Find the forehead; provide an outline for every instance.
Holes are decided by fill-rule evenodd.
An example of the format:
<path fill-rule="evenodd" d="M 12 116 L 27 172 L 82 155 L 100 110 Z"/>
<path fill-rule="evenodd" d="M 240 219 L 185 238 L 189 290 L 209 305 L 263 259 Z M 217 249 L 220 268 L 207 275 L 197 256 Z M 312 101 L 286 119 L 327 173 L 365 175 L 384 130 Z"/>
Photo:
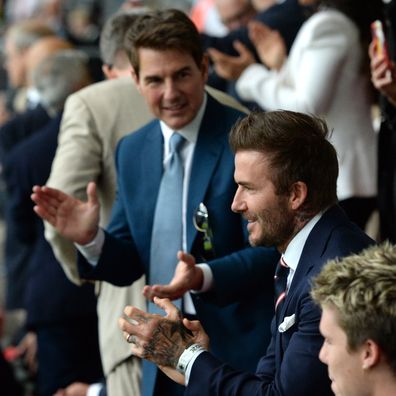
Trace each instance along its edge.
<path fill-rule="evenodd" d="M 246 9 L 247 9 L 249 5 L 248 1 L 244 0 L 225 0 L 227 1 L 222 0 L 217 3 L 218 11 L 222 18 L 226 19 L 237 16 Z"/>
<path fill-rule="evenodd" d="M 238 150 L 235 154 L 235 161 L 237 165 L 253 165 L 264 164 L 268 166 L 269 164 L 269 157 L 264 153 L 260 151 L 244 149 L 240 150 Z"/>
<path fill-rule="evenodd" d="M 139 64 L 139 70 L 140 74 L 150 75 L 154 75 L 166 73 L 173 73 L 186 67 L 199 70 L 191 54 L 184 51 L 173 49 L 160 50 L 148 48 L 138 48 Z"/>
<path fill-rule="evenodd" d="M 265 153 L 253 150 L 238 150 L 235 155 L 235 175 L 237 180 L 240 177 L 244 179 L 255 180 L 259 177 L 261 179 L 265 178 L 269 178 L 270 170 L 270 164 L 269 157 Z"/>
<path fill-rule="evenodd" d="M 338 313 L 335 307 L 330 306 L 325 304 L 322 308 L 322 313 L 320 323 L 320 331 L 323 335 L 334 334 L 334 332 L 340 332 L 338 331 L 344 332 L 341 328 L 338 323 Z"/>

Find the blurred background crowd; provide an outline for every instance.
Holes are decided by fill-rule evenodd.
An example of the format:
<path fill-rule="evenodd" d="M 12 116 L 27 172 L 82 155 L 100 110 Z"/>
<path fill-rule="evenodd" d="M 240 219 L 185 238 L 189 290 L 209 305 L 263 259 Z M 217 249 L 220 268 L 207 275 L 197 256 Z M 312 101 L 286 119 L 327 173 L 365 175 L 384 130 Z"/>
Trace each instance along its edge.
<path fill-rule="evenodd" d="M 0 364 L 4 369 L 0 374 L 0 394 L 13 396 L 42 394 L 87 395 L 91 384 L 97 384 L 97 395 L 103 387 L 104 377 L 98 345 L 96 303 L 94 289 L 90 284 L 79 287 L 69 282 L 61 267 L 52 263 L 56 260 L 48 244 L 44 246 L 44 227 L 32 210 L 33 205 L 29 200 L 29 188 L 34 184 L 44 184 L 49 177 L 66 98 L 83 87 L 108 79 L 117 79 L 130 75 L 130 64 L 123 57 L 122 22 L 118 21 L 119 30 L 105 23 L 119 13 L 142 12 L 148 9 L 178 8 L 189 15 L 201 33 L 203 46 L 210 51 L 211 63 L 208 84 L 232 96 L 249 109 L 275 110 L 280 108 L 325 116 L 334 130 L 333 141 L 340 156 L 340 182 L 338 188 L 340 203 L 351 219 L 378 241 L 387 239 L 396 243 L 396 155 L 395 92 L 375 65 L 377 77 L 370 75 L 369 44 L 371 40 L 369 19 L 378 11 L 371 5 L 363 12 L 359 1 L 344 1 L 202 0 L 0 0 L 0 244 L 0 337 L 4 358 Z M 67 334 L 76 334 L 74 348 L 83 348 L 89 363 L 85 365 L 80 356 L 69 356 L 74 365 L 89 366 L 89 373 L 82 368 L 78 378 L 73 373 L 63 382 L 55 375 L 47 391 L 37 394 L 37 363 L 40 359 L 40 350 L 48 356 L 56 352 L 40 347 L 40 337 L 46 340 L 42 345 L 55 345 L 48 342 L 51 338 L 64 341 L 62 330 L 76 319 L 80 328 L 69 328 Z M 395 56 L 394 37 L 395 0 L 383 1 L 383 13 L 377 13 L 383 20 L 391 58 Z M 334 46 L 319 40 L 315 43 L 316 52 L 304 52 L 310 44 L 310 34 L 318 27 L 342 31 L 353 42 L 345 44 L 342 37 L 333 36 Z M 327 27 L 323 11 L 332 6 L 355 22 L 357 30 L 336 17 Z M 314 15 L 313 3 L 321 3 L 320 15 Z M 24 145 L 39 130 L 37 142 Z M 55 370 L 50 364 L 45 368 L 45 358 L 40 366 L 42 370 Z M 64 394 L 62 389 L 71 385 L 76 386 Z M 28 161 L 34 147 L 42 147 L 34 150 L 34 157 Z M 51 269 L 44 270 L 44 260 Z M 66 300 L 71 312 L 63 305 Z M 71 351 L 70 343 L 63 346 Z M 56 351 L 65 356 L 67 351 Z"/>

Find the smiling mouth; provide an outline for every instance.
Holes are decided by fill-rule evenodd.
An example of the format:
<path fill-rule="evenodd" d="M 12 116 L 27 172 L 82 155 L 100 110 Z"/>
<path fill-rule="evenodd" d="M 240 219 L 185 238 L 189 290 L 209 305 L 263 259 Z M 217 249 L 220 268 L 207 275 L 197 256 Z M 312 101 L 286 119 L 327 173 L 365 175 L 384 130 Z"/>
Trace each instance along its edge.
<path fill-rule="evenodd" d="M 163 106 L 163 110 L 171 112 L 177 112 L 183 110 L 186 106 L 186 104 L 184 103 L 179 103 L 181 104 L 177 104 L 169 106 Z"/>

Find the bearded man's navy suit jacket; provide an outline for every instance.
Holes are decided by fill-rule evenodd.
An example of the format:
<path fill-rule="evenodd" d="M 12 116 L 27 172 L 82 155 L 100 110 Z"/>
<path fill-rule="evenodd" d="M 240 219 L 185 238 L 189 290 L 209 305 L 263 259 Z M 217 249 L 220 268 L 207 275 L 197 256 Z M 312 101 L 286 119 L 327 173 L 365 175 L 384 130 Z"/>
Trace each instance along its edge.
<path fill-rule="evenodd" d="M 234 156 L 229 147 L 228 140 L 229 131 L 238 118 L 242 118 L 244 114 L 220 104 L 209 95 L 194 152 L 188 191 L 186 223 L 187 231 L 187 248 L 198 260 L 205 259 L 202 247 L 202 236 L 193 225 L 192 218 L 200 203 L 204 203 L 208 210 L 210 226 L 213 232 L 213 242 L 216 258 L 210 261 L 216 284 L 224 281 L 230 274 L 223 270 L 224 266 L 235 273 L 249 271 L 255 275 L 255 285 L 246 284 L 244 289 L 239 284 L 235 294 L 226 299 L 216 299 L 216 305 L 196 295 L 193 298 L 198 317 L 210 336 L 213 354 L 244 370 L 254 371 L 259 358 L 263 355 L 269 342 L 270 325 L 273 313 L 273 273 L 280 255 L 273 249 L 248 247 L 246 223 L 239 215 L 231 212 L 231 204 L 237 187 L 233 179 L 234 167 Z M 81 274 L 84 278 L 105 280 L 119 286 L 129 285 L 144 273 L 149 277 L 150 244 L 154 212 L 163 169 L 163 139 L 158 119 L 121 140 L 117 149 L 116 156 L 118 189 L 110 223 L 107 229 L 102 254 L 94 270 L 80 255 L 79 265 Z M 152 394 L 152 389 L 147 389 L 147 376 L 143 381 L 144 395 Z M 252 294 L 252 287 L 261 290 Z"/>
<path fill-rule="evenodd" d="M 218 395 L 225 396 L 231 395 L 246 396 L 256 395 L 275 396 L 328 396 L 332 395 L 326 366 L 320 362 L 318 356 L 323 340 L 319 332 L 319 324 L 321 313 L 319 307 L 315 305 L 310 297 L 311 279 L 318 274 L 323 266 L 328 260 L 356 253 L 374 243 L 366 234 L 348 220 L 341 208 L 334 206 L 324 213 L 311 232 L 306 242 L 289 290 L 278 317 L 272 324 L 272 339 L 266 355 L 260 360 L 255 374 L 245 373 L 236 370 L 214 358 L 210 353 L 205 352 L 198 356 L 192 367 L 190 380 L 185 395 L 192 396 Z M 278 328 L 285 318 L 294 315 L 295 323 L 284 332 L 280 332 Z M 248 271 L 245 276 L 250 278 Z M 216 292 L 222 292 L 218 287 Z"/>

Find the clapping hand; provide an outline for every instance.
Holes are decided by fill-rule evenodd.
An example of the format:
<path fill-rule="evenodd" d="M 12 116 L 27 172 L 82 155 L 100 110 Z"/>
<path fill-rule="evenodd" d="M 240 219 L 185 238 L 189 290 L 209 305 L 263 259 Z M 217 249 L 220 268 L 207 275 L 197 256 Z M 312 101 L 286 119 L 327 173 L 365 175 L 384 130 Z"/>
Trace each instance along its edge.
<path fill-rule="evenodd" d="M 89 243 L 93 240 L 98 230 L 100 205 L 97 196 L 95 183 L 92 182 L 87 185 L 87 191 L 88 201 L 84 202 L 62 192 L 62 191 L 45 186 L 34 186 L 31 198 L 35 203 L 34 210 L 41 218 L 49 223 L 65 238 L 82 245 Z"/>
<path fill-rule="evenodd" d="M 248 26 L 249 32 L 249 37 L 255 46 L 257 52 L 262 63 L 266 65 L 269 68 L 279 70 L 284 63 L 287 57 L 286 45 L 282 37 L 278 31 L 270 29 L 268 26 L 258 21 L 251 21 Z"/>
<path fill-rule="evenodd" d="M 119 327 L 123 330 L 125 339 L 130 343 L 132 353 L 137 356 L 150 361 L 158 365 L 161 370 L 172 379 L 180 384 L 184 384 L 184 376 L 177 372 L 175 368 L 181 355 L 186 348 L 193 344 L 199 344 L 208 350 L 209 346 L 209 339 L 199 321 L 190 321 L 182 317 L 181 312 L 167 299 L 161 299 L 154 297 L 154 303 L 165 311 L 166 315 L 150 314 L 132 306 L 127 306 L 124 310 L 124 317 L 119 318 Z"/>
<path fill-rule="evenodd" d="M 191 255 L 185 252 L 179 251 L 177 257 L 179 261 L 176 267 L 174 276 L 168 285 L 146 285 L 143 289 L 143 295 L 148 299 L 152 301 L 154 297 L 166 298 L 173 300 L 181 298 L 184 294 L 190 290 L 197 290 L 201 288 L 203 280 L 202 270 L 196 266 L 195 258 Z"/>

